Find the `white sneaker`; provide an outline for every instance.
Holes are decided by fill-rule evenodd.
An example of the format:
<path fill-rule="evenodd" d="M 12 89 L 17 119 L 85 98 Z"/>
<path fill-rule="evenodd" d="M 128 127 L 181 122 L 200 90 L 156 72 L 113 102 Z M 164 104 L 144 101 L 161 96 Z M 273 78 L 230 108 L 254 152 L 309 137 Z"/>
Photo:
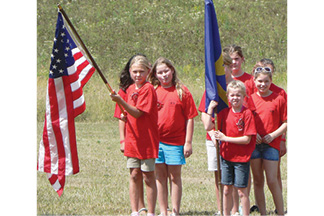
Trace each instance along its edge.
<path fill-rule="evenodd" d="M 214 216 L 221 216 L 221 212 L 219 210 L 217 213 L 216 212 Z"/>

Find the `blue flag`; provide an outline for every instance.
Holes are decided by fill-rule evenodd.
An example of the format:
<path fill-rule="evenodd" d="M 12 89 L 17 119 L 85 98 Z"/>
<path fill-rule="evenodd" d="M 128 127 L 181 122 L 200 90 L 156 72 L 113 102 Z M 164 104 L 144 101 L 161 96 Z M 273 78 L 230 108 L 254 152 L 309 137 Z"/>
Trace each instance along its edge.
<path fill-rule="evenodd" d="M 205 0 L 205 87 L 206 93 L 205 110 L 206 113 L 211 100 L 214 100 L 218 102 L 218 105 L 216 109 L 218 114 L 224 108 L 228 107 L 228 103 L 226 93 L 226 84 L 225 73 L 223 65 L 222 49 L 221 46 L 217 19 L 214 7 L 213 0 Z"/>

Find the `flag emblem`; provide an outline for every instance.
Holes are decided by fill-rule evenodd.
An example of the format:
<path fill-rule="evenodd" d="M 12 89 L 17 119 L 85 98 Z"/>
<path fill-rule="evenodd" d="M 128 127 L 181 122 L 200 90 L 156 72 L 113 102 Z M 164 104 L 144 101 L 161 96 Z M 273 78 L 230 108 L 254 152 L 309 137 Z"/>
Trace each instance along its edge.
<path fill-rule="evenodd" d="M 222 49 L 221 47 L 220 38 L 217 19 L 216 14 L 212 0 L 205 0 L 205 87 L 206 91 L 205 112 L 207 113 L 208 106 L 211 100 L 214 100 L 218 102 L 216 109 L 218 114 L 224 108 L 228 107 L 228 103 L 226 93 L 226 84 L 225 73 L 223 65 Z"/>

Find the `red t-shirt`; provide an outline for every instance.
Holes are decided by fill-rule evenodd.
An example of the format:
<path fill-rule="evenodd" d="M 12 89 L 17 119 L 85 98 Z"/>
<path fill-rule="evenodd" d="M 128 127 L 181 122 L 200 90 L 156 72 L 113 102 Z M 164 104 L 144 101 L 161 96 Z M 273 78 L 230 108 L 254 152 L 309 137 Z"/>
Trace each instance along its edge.
<path fill-rule="evenodd" d="M 252 75 L 249 74 L 245 72 L 240 77 L 236 77 L 232 76 L 234 80 L 238 80 L 243 82 L 246 88 L 246 95 L 244 99 L 243 106 L 244 106 L 248 108 L 250 108 L 248 103 L 250 95 L 253 93 L 253 89 L 251 89 L 251 85 L 249 85 L 250 80 L 252 79 Z"/>
<path fill-rule="evenodd" d="M 253 109 L 255 118 L 256 126 L 258 134 L 262 137 L 276 130 L 281 126 L 284 121 L 287 121 L 287 104 L 285 99 L 280 95 L 272 91 L 272 94 L 267 97 L 262 97 L 255 93 L 251 95 L 251 100 L 254 105 Z M 279 136 L 270 143 L 269 145 L 278 150 L 280 150 L 280 146 L 281 136 Z"/>
<path fill-rule="evenodd" d="M 127 116 L 126 132 L 125 145 L 124 155 L 130 157 L 142 159 L 158 158 L 159 137 L 158 130 L 158 121 L 157 98 L 156 93 L 153 86 L 147 82 L 140 88 L 136 90 L 134 84 L 130 85 L 126 92 L 127 92 L 127 103 L 135 107 L 143 112 L 142 116 L 137 119 L 129 114 Z"/>
<path fill-rule="evenodd" d="M 193 118 L 198 115 L 194 101 L 192 96 L 188 89 L 184 85 L 183 88 L 182 101 L 179 97 L 175 85 L 169 88 L 165 88 L 158 86 L 156 90 L 158 101 L 158 124 L 160 137 L 160 141 L 167 144 L 180 146 L 184 145 L 185 141 L 186 133 L 186 121 Z"/>
<path fill-rule="evenodd" d="M 122 113 L 118 104 L 116 102 L 115 107 L 114 117 L 120 119 L 121 117 L 121 113 Z M 127 97 L 126 92 L 124 92 L 121 88 L 118 92 L 118 93 L 121 97 L 122 98 L 126 101 L 127 101 Z"/>
<path fill-rule="evenodd" d="M 219 130 L 227 136 L 231 137 L 252 136 L 249 144 L 236 144 L 228 142 L 221 142 L 220 149 L 220 153 L 223 158 L 228 161 L 235 162 L 239 162 L 244 163 L 249 161 L 252 153 L 255 149 L 256 137 L 257 132 L 256 131 L 254 117 L 252 111 L 248 109 L 243 106 L 241 112 L 237 113 L 233 112 L 232 108 L 228 108 L 224 109 L 217 115 L 218 121 L 218 126 Z"/>

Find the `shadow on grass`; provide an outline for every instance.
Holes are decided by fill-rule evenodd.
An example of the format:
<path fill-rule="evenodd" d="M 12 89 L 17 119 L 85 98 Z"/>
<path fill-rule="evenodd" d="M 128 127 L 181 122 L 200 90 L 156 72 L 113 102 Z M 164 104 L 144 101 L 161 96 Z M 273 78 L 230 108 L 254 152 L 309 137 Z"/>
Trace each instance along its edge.
<path fill-rule="evenodd" d="M 215 212 L 211 211 L 190 211 L 186 212 L 180 212 L 180 215 L 215 215 Z"/>

